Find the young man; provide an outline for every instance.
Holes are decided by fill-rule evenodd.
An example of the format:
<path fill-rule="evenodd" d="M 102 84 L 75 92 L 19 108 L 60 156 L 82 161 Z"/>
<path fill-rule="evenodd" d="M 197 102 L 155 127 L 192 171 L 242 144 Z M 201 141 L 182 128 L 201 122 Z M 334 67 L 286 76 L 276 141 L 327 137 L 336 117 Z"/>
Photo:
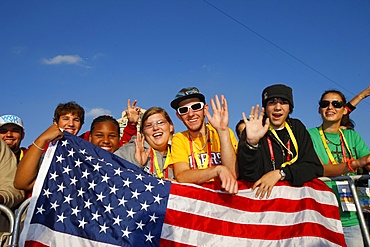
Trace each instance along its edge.
<path fill-rule="evenodd" d="M 19 189 L 22 189 L 27 191 L 31 191 L 37 176 L 42 155 L 45 150 L 45 146 L 50 142 L 55 142 L 63 137 L 63 133 L 61 129 L 75 135 L 77 135 L 84 122 L 84 110 L 81 106 L 74 102 L 70 102 L 58 105 L 54 112 L 53 124 L 40 135 L 32 144 L 23 158 L 18 165 L 16 176 L 14 182 L 14 186 Z"/>
<path fill-rule="evenodd" d="M 13 152 L 17 159 L 17 164 L 22 159 L 27 149 L 23 147 L 19 147 L 21 146 L 21 142 L 23 139 L 25 135 L 24 127 L 21 118 L 15 115 L 4 115 L 0 117 L 0 139 L 3 139 L 4 141 Z"/>
<path fill-rule="evenodd" d="M 176 181 L 183 182 L 201 184 L 209 181 L 213 179 L 220 179 L 222 188 L 229 193 L 237 193 L 238 189 L 237 185 L 236 154 L 237 142 L 232 130 L 228 128 L 228 121 L 229 123 L 227 101 L 222 94 L 220 99 L 216 94 L 215 99 L 211 99 L 211 103 L 213 115 L 210 114 L 204 95 L 200 93 L 196 87 L 181 89 L 171 103 L 171 107 L 177 111 L 176 115 L 184 124 L 188 130 L 174 134 L 172 141 L 172 162 Z M 206 116 L 210 124 L 206 123 Z"/>
<path fill-rule="evenodd" d="M 268 87 L 263 90 L 262 97 L 262 104 L 264 108 L 259 112 L 259 105 L 250 109 L 249 121 L 243 112 L 243 118 L 246 125 L 246 131 L 243 132 L 239 141 L 238 158 L 238 162 L 240 178 L 250 181 L 255 181 L 253 188 L 259 187 L 256 193 L 256 197 L 269 197 L 274 186 L 279 180 L 285 180 L 294 186 L 301 186 L 305 182 L 323 175 L 323 168 L 316 154 L 310 137 L 304 125 L 299 120 L 288 117 L 293 109 L 293 97 L 291 88 L 281 84 L 277 84 Z"/>

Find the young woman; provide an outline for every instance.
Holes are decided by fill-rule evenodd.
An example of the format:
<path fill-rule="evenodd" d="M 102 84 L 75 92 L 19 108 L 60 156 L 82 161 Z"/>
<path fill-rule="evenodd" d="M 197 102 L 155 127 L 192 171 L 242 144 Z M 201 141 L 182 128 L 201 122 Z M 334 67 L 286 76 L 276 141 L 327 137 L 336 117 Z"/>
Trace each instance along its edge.
<path fill-rule="evenodd" d="M 355 175 L 358 168 L 363 167 L 370 164 L 370 152 L 367 146 L 359 134 L 352 130 L 340 128 L 343 115 L 347 114 L 346 99 L 342 93 L 336 90 L 328 90 L 323 93 L 319 102 L 319 109 L 318 111 L 322 118 L 322 123 L 319 127 L 308 129 L 314 145 L 315 150 L 321 161 L 324 167 L 324 176 Z M 363 246 L 363 241 L 358 219 L 356 212 L 344 212 L 341 208 L 341 219 L 344 231 L 347 246 Z M 331 182 L 327 182 L 327 185 L 332 188 L 337 195 L 338 191 L 335 181 Z M 338 197 L 339 206 L 340 205 L 339 196 Z"/>
<path fill-rule="evenodd" d="M 113 153 L 118 149 L 119 145 L 120 135 L 119 133 L 120 129 L 119 124 L 116 119 L 115 120 L 112 116 L 105 115 L 95 118 L 92 123 L 89 134 L 89 142 L 94 144 L 109 152 Z"/>
<path fill-rule="evenodd" d="M 154 176 L 165 179 L 173 179 L 174 177 L 172 168 L 169 167 L 171 150 L 170 143 L 174 130 L 173 123 L 168 114 L 165 110 L 159 107 L 151 107 L 143 114 L 140 127 L 140 132 L 137 136 L 132 138 L 129 143 L 119 148 L 115 153 L 117 155 L 142 168 Z"/>

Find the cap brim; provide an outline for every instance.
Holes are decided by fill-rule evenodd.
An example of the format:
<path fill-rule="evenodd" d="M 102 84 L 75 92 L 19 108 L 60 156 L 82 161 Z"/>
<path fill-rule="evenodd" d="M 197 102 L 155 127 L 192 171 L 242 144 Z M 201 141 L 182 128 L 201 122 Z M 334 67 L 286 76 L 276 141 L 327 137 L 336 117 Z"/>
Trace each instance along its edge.
<path fill-rule="evenodd" d="M 194 93 L 192 94 L 186 95 L 175 99 L 170 103 L 172 104 L 170 104 L 173 109 L 177 109 L 178 108 L 181 101 L 192 98 L 198 98 L 201 102 L 205 103 L 205 98 L 203 94 L 198 93 Z"/>
<path fill-rule="evenodd" d="M 16 125 L 20 127 L 24 130 L 24 127 L 21 125 L 17 123 L 10 122 L 8 123 L 0 123 L 0 127 L 2 127 L 4 125 L 11 124 Z"/>

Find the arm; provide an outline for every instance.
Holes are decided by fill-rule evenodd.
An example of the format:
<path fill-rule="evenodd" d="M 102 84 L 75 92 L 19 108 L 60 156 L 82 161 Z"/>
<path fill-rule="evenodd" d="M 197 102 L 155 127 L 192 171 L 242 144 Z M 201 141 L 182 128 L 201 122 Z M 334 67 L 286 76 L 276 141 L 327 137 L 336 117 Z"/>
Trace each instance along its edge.
<path fill-rule="evenodd" d="M 42 155 L 43 151 L 37 147 L 44 147 L 48 142 L 55 142 L 63 137 L 63 133 L 56 124 L 53 124 L 38 137 L 34 142 L 37 146 L 31 145 L 29 149 L 23 158 L 18 165 L 16 176 L 14 182 L 14 186 L 19 189 L 28 190 L 32 190 L 35 181 L 38 173 L 40 159 Z"/>
<path fill-rule="evenodd" d="M 350 112 L 353 111 L 360 102 L 361 101 L 370 95 L 370 86 L 369 86 L 358 94 L 347 103 L 348 106 L 349 104 Z"/>
<path fill-rule="evenodd" d="M 351 171 L 349 167 L 349 166 L 354 170 L 361 167 L 366 167 L 366 169 L 370 170 L 370 154 L 367 155 L 363 157 L 352 161 L 348 163 L 347 162 L 334 165 L 333 164 L 329 164 L 323 165 L 324 169 L 324 176 L 340 176 Z"/>
<path fill-rule="evenodd" d="M 15 157 L 11 150 L 10 150 L 2 139 L 0 139 L 0 204 L 3 204 L 10 208 L 14 207 L 24 200 L 24 192 L 20 190 L 15 189 L 13 185 L 15 175 L 17 167 L 17 162 Z"/>
<path fill-rule="evenodd" d="M 136 128 L 141 111 L 139 107 L 136 107 L 137 100 L 134 100 L 133 104 L 131 106 L 131 101 L 132 100 L 128 99 L 127 104 L 127 110 L 125 110 L 128 121 L 126 126 L 123 132 L 123 134 L 120 140 L 119 146 L 121 146 L 125 144 L 130 141 L 131 138 L 137 134 L 137 130 Z"/>
<path fill-rule="evenodd" d="M 227 166 L 236 179 L 237 175 L 236 160 L 236 156 L 235 151 L 232 145 L 231 138 L 228 126 L 229 119 L 228 116 L 228 108 L 226 98 L 221 94 L 221 102 L 216 94 L 215 99 L 211 99 L 211 103 L 213 114 L 213 116 L 211 116 L 207 108 L 205 111 L 205 114 L 210 123 L 216 130 L 219 136 L 220 140 L 220 145 L 221 145 L 220 149 L 222 165 Z"/>

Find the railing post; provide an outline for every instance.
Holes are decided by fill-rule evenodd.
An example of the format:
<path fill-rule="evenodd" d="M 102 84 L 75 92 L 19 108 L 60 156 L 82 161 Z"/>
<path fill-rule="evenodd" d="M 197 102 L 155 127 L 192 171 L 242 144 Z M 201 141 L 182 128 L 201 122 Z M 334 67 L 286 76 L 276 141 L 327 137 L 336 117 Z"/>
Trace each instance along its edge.
<path fill-rule="evenodd" d="M 8 218 L 10 223 L 9 226 L 9 242 L 7 243 L 11 243 L 13 231 L 14 225 L 14 218 L 15 218 L 14 214 L 11 209 L 10 210 L 7 206 L 0 204 L 0 211 L 2 211 Z M 0 238 L 0 243 L 1 245 L 2 238 Z M 6 234 L 5 232 L 4 235 Z"/>

